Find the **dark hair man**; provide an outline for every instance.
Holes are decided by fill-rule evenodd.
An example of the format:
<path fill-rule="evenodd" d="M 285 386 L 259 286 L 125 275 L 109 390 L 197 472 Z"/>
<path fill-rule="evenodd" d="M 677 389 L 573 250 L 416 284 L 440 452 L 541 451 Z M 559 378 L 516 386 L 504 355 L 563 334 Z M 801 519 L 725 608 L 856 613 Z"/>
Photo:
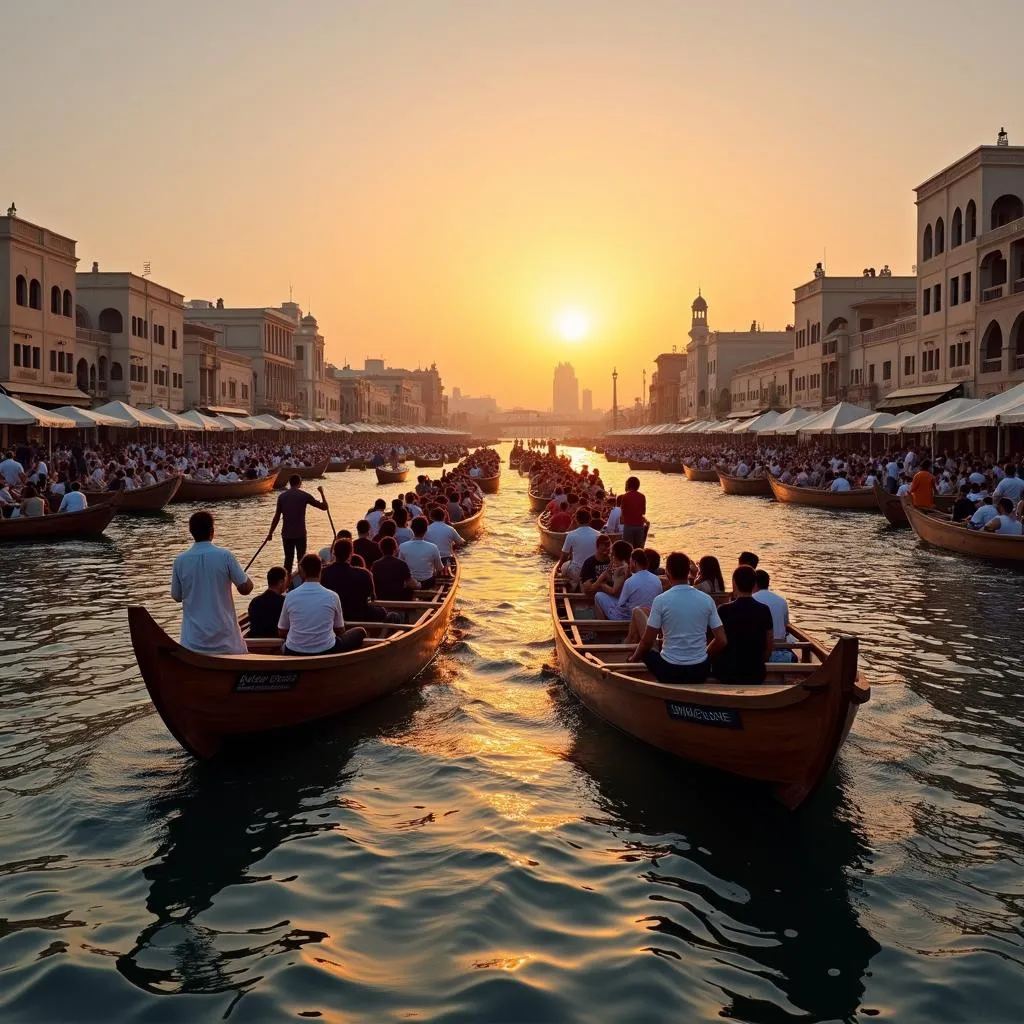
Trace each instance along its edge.
<path fill-rule="evenodd" d="M 371 569 L 373 564 L 381 554 L 379 546 L 371 537 L 371 523 L 366 519 L 360 519 L 356 525 L 357 537 L 353 544 L 353 552 L 361 556 L 367 569 Z"/>
<path fill-rule="evenodd" d="M 408 564 L 397 557 L 398 546 L 394 536 L 385 536 L 379 542 L 381 555 L 374 563 L 371 570 L 377 599 L 383 601 L 406 600 L 411 597 L 410 591 L 418 589 L 419 584 L 412 578 Z"/>
<path fill-rule="evenodd" d="M 631 547 L 636 548 L 642 547 L 644 542 L 644 529 L 646 509 L 646 498 L 639 489 L 641 483 L 637 477 L 631 476 L 625 482 L 625 491 L 620 497 L 619 507 L 621 512 L 621 519 L 622 539 L 630 543 Z"/>
<path fill-rule="evenodd" d="M 756 582 L 755 570 L 748 565 L 739 565 L 732 575 L 734 599 L 717 609 L 726 633 L 727 645 L 714 661 L 713 672 L 720 681 L 728 683 L 763 683 L 766 675 L 765 665 L 772 655 L 774 628 L 772 614 L 767 605 L 754 599 L 753 592 Z"/>
<path fill-rule="evenodd" d="M 293 474 L 289 480 L 289 487 L 279 495 L 273 520 L 266 541 L 271 540 L 279 522 L 283 517 L 282 536 L 285 569 L 290 573 L 296 556 L 301 560 L 305 554 L 307 545 L 307 538 L 305 516 L 307 505 L 326 511 L 328 506 L 321 487 L 320 491 L 322 500 L 319 501 L 301 488 L 302 480 L 298 474 Z"/>
<path fill-rule="evenodd" d="M 285 639 L 283 650 L 285 654 L 307 656 L 346 652 L 358 648 L 367 634 L 361 626 L 346 630 L 339 597 L 336 593 L 323 587 L 321 583 L 322 564 L 318 554 L 308 554 L 301 559 L 300 568 L 304 584 L 286 594 L 278 625 L 279 635 Z"/>
<path fill-rule="evenodd" d="M 251 600 L 248 607 L 249 625 L 249 636 L 255 638 L 278 638 L 278 623 L 284 600 L 284 596 L 288 589 L 288 573 L 282 566 L 273 566 L 267 573 L 267 589 L 262 593 Z"/>

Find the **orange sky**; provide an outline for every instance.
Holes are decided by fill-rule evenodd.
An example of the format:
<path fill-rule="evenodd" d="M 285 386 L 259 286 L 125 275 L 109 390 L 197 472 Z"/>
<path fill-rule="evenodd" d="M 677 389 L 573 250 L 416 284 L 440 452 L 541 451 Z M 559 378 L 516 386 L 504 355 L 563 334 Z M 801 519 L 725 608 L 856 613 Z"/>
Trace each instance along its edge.
<path fill-rule="evenodd" d="M 554 363 L 568 358 L 599 406 L 609 406 L 611 365 L 620 369 L 620 404 L 640 394 L 640 372 L 658 352 L 686 343 L 690 301 L 701 284 L 714 328 L 781 327 L 791 318 L 792 292 L 827 250 L 828 270 L 839 275 L 886 263 L 907 274 L 913 261 L 913 186 L 1006 126 L 1014 144 L 1019 31 L 990 32 L 995 24 L 1024 26 L 1019 2 L 995 0 L 977 17 L 950 0 L 849 3 L 728 0 L 712 5 L 646 0 L 626 4 L 602 0 L 359 3 L 342 0 L 152 4 L 41 0 L 5 11 L 5 37 L 32 40 L 0 64 L 0 92 L 9 98 L 1 182 L 22 216 L 78 238 L 81 266 L 136 270 L 151 260 L 154 279 L 193 297 L 224 298 L 228 305 L 278 304 L 293 294 L 319 318 L 333 362 L 382 355 L 395 366 L 437 362 L 448 387 L 493 394 L 503 405 L 549 406 Z M 552 321 L 568 305 L 588 311 L 594 328 L 586 343 L 559 341 Z"/>

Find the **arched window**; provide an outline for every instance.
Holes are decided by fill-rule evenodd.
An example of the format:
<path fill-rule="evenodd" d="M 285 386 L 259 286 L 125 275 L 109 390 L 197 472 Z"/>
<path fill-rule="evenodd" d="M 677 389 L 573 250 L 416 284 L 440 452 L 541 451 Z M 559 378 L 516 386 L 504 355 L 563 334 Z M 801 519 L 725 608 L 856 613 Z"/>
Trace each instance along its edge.
<path fill-rule="evenodd" d="M 944 219 L 940 217 L 936 220 L 934 236 L 934 247 L 936 255 L 942 254 L 945 250 Z"/>
<path fill-rule="evenodd" d="M 933 240 L 932 227 L 929 223 L 925 228 L 923 238 L 922 256 L 923 260 L 928 260 L 932 258 L 933 252 Z"/>
<path fill-rule="evenodd" d="M 51 289 L 51 313 L 58 315 L 61 315 L 61 289 L 55 285 Z"/>
<path fill-rule="evenodd" d="M 998 372 L 1001 368 L 1003 340 L 1001 328 L 998 322 L 993 320 L 986 329 L 982 341 L 981 347 L 982 373 Z"/>
<path fill-rule="evenodd" d="M 96 365 L 92 364 L 89 369 L 89 386 L 91 391 L 95 391 L 97 387 L 97 374 Z"/>
<path fill-rule="evenodd" d="M 98 375 L 100 384 L 105 385 L 107 381 L 107 358 L 104 356 L 100 356 L 98 362 Z"/>
<path fill-rule="evenodd" d="M 122 315 L 120 311 L 109 306 L 100 312 L 98 320 L 98 324 L 99 330 L 113 334 L 118 334 L 123 333 L 124 327 L 124 323 Z"/>
<path fill-rule="evenodd" d="M 960 208 L 956 207 L 951 222 L 951 232 L 950 249 L 955 248 L 961 245 L 963 241 L 963 216 Z"/>
<path fill-rule="evenodd" d="M 76 327 L 80 327 L 86 329 L 92 329 L 92 320 L 87 310 L 79 305 L 75 305 L 75 315 Z"/>
<path fill-rule="evenodd" d="M 706 395 L 704 390 L 701 390 L 698 395 L 698 407 L 704 407 L 706 399 Z"/>
<path fill-rule="evenodd" d="M 976 206 L 973 199 L 968 202 L 965 211 L 965 241 L 970 241 L 975 239 L 977 235 L 977 223 Z"/>
<path fill-rule="evenodd" d="M 20 306 L 27 306 L 27 281 L 24 276 L 18 275 L 16 279 L 16 304 Z"/>
<path fill-rule="evenodd" d="M 73 313 L 74 305 L 72 293 L 68 290 L 64 290 L 62 298 L 62 315 L 69 318 L 72 317 Z"/>
<path fill-rule="evenodd" d="M 131 316 L 131 336 L 138 336 L 138 318 L 135 316 Z"/>
<path fill-rule="evenodd" d="M 34 309 L 41 310 L 41 298 L 42 290 L 40 282 L 36 279 L 31 279 L 29 287 L 29 306 Z"/>
<path fill-rule="evenodd" d="M 843 317 L 835 317 L 828 326 L 826 333 L 830 335 L 834 332 L 848 328 L 848 321 Z"/>
<path fill-rule="evenodd" d="M 110 377 L 111 381 L 123 381 L 123 372 L 121 364 L 115 360 L 111 365 L 110 370 Z"/>
<path fill-rule="evenodd" d="M 1015 358 L 1014 365 L 1016 369 L 1024 369 L 1024 313 L 1020 313 L 1016 319 L 1010 333 L 1010 346 Z"/>
<path fill-rule="evenodd" d="M 81 357 L 76 364 L 76 385 L 80 390 L 84 391 L 88 390 L 89 384 L 89 369 L 87 361 Z"/>
<path fill-rule="evenodd" d="M 992 204 L 991 212 L 990 229 L 995 229 L 1024 217 L 1024 204 L 1018 196 L 1011 194 L 1003 194 Z"/>

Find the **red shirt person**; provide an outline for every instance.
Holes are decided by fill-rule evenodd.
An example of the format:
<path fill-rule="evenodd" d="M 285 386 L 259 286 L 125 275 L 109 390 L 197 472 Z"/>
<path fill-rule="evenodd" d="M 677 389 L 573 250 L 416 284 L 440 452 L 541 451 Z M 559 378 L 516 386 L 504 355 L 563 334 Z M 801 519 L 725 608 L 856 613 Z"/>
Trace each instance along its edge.
<path fill-rule="evenodd" d="M 639 489 L 640 483 L 638 477 L 632 476 L 625 481 L 625 492 L 621 495 L 618 503 L 621 509 L 622 538 L 634 547 L 643 547 L 646 509 L 646 499 L 644 495 Z"/>

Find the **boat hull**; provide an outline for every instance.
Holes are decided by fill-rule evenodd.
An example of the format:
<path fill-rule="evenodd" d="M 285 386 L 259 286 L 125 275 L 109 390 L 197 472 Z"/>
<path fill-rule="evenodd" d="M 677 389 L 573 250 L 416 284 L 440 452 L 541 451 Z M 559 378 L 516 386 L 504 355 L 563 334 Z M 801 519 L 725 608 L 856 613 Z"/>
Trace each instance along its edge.
<path fill-rule="evenodd" d="M 406 467 L 394 470 L 378 466 L 375 470 L 378 484 L 392 484 L 405 482 L 409 475 L 410 469 Z"/>
<path fill-rule="evenodd" d="M 182 478 L 180 486 L 172 499 L 173 503 L 190 502 L 213 502 L 240 499 L 270 493 L 274 488 L 276 479 L 272 474 L 264 478 L 226 483 L 205 483 L 187 478 Z"/>
<path fill-rule="evenodd" d="M 183 478 L 179 476 L 173 476 L 155 484 L 130 491 L 117 491 L 85 492 L 90 507 L 108 504 L 114 505 L 117 513 L 144 513 L 160 511 L 174 499 L 181 485 Z"/>
<path fill-rule="evenodd" d="M 414 464 L 416 468 L 440 468 L 444 466 L 445 462 L 444 457 L 438 457 L 433 459 L 423 458 L 414 458 Z"/>
<path fill-rule="evenodd" d="M 907 498 L 902 499 L 904 513 L 911 527 L 920 540 L 933 546 L 977 558 L 1011 564 L 1024 568 L 1024 537 L 1002 536 L 981 530 L 972 530 L 964 526 L 954 524 L 943 516 L 917 509 Z"/>
<path fill-rule="evenodd" d="M 874 490 L 877 506 L 890 525 L 897 527 L 909 527 L 909 522 L 903 508 L 903 504 L 901 498 L 888 492 L 876 483 Z M 936 495 L 934 499 L 936 511 L 950 513 L 955 502 L 955 498 L 950 495 Z"/>
<path fill-rule="evenodd" d="M 314 466 L 304 466 L 298 467 L 280 466 L 274 484 L 274 489 L 282 489 L 286 487 L 291 476 L 297 475 L 304 480 L 321 478 L 327 470 L 330 463 L 329 459 Z"/>
<path fill-rule="evenodd" d="M 772 492 L 767 477 L 739 477 L 726 474 L 719 471 L 718 478 L 724 493 L 743 496 L 758 495 L 770 496 Z"/>
<path fill-rule="evenodd" d="M 188 651 L 167 635 L 143 607 L 128 607 L 129 626 L 138 664 L 153 703 L 170 732 L 185 750 L 201 760 L 218 754 L 228 742 L 339 715 L 384 696 L 406 685 L 433 660 L 451 622 L 458 583 L 457 575 L 444 600 L 425 621 L 384 641 L 348 653 L 305 657 L 253 654 L 215 657 Z"/>
<path fill-rule="evenodd" d="M 346 472 L 349 467 L 349 463 L 345 462 L 338 462 L 330 461 L 326 467 L 325 473 L 337 473 Z"/>
<path fill-rule="evenodd" d="M 476 481 L 483 493 L 488 494 L 495 494 L 499 492 L 501 474 L 499 473 L 491 477 L 479 477 Z"/>
<path fill-rule="evenodd" d="M 459 522 L 452 524 L 454 528 L 464 540 L 468 541 L 477 539 L 480 535 L 482 531 L 485 506 L 481 506 L 481 508 L 473 515 Z"/>
<path fill-rule="evenodd" d="M 785 484 L 773 477 L 769 476 L 770 487 L 777 501 L 835 510 L 874 511 L 879 510 L 873 488 L 858 488 L 843 492 L 832 492 L 809 487 L 803 487 Z"/>
<path fill-rule="evenodd" d="M 543 513 L 537 517 L 536 521 L 539 534 L 539 542 L 543 551 L 554 558 L 560 558 L 566 536 L 566 532 L 558 532 L 547 529 L 542 520 L 548 519 L 548 513 Z"/>
<path fill-rule="evenodd" d="M 551 499 L 550 498 L 535 494 L 531 490 L 529 497 L 531 512 L 536 515 L 544 511 Z"/>
<path fill-rule="evenodd" d="M 688 480 L 698 482 L 718 482 L 718 472 L 714 469 L 701 469 L 684 464 L 683 470 Z"/>
<path fill-rule="evenodd" d="M 870 690 L 857 676 L 858 642 L 852 636 L 839 639 L 830 653 L 820 649 L 825 660 L 810 673 L 773 673 L 772 684 L 732 687 L 713 682 L 692 686 L 669 686 L 609 669 L 576 648 L 559 620 L 558 593 L 553 584 L 551 591 L 557 659 L 566 686 L 592 713 L 639 740 L 689 762 L 769 785 L 775 797 L 791 810 L 798 807 L 821 785 L 852 725 L 859 705 L 870 698 Z"/>
<path fill-rule="evenodd" d="M 118 510 L 115 501 L 95 506 L 91 506 L 79 512 L 67 512 L 35 517 L 19 517 L 15 519 L 0 519 L 0 543 L 11 542 L 47 541 L 64 539 L 100 537 Z"/>
<path fill-rule="evenodd" d="M 663 463 L 658 466 L 660 473 L 671 474 L 683 474 L 683 463 Z"/>

